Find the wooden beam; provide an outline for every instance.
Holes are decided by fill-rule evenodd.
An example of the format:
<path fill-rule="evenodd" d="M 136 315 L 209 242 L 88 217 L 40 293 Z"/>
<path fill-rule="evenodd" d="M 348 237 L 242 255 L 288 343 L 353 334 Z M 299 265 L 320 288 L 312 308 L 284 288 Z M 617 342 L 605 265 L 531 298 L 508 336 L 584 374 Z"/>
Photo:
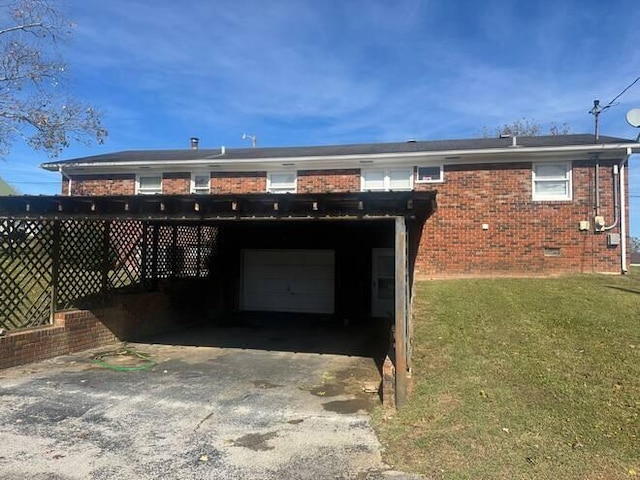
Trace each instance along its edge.
<path fill-rule="evenodd" d="M 407 364 L 408 323 L 407 306 L 407 234 L 406 225 L 404 217 L 396 217 L 395 226 L 395 317 L 394 321 L 395 347 L 396 391 L 396 405 L 399 407 L 405 403 L 408 391 Z"/>

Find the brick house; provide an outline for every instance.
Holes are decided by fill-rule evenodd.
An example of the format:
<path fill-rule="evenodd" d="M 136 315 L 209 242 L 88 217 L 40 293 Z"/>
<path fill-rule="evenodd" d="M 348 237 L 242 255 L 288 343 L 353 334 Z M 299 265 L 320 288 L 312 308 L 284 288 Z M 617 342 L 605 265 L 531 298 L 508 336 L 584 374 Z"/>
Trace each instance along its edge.
<path fill-rule="evenodd" d="M 29 235 L 11 238 L 11 249 L 28 253 L 15 273 L 37 272 L 39 280 L 24 287 L 44 286 L 38 295 L 15 297 L 15 279 L 0 275 L 0 293 L 8 291 L 7 301 L 38 300 L 38 305 L 8 304 L 0 310 L 0 321 L 43 325 L 50 318 L 62 318 L 51 331 L 49 327 L 0 338 L 0 367 L 111 341 L 128 341 L 184 325 L 189 319 L 207 322 L 243 321 L 254 312 L 277 312 L 273 315 L 257 315 L 269 322 L 290 312 L 296 325 L 304 319 L 363 328 L 394 345 L 388 353 L 395 369 L 396 401 L 404 401 L 411 369 L 412 291 L 413 279 L 469 275 L 542 275 L 565 272 L 625 272 L 628 264 L 628 193 L 626 173 L 630 154 L 640 152 L 640 144 L 629 140 L 588 135 L 550 136 L 287 148 L 199 149 L 196 140 L 185 150 L 128 151 L 47 163 L 42 167 L 62 175 L 62 196 L 0 196 L 0 226 L 10 233 L 21 227 Z M 110 303 L 80 312 L 72 311 L 103 295 Z M 41 339 L 21 335 L 55 335 L 44 349 Z M 34 347 L 18 354 L 22 344 L 32 342 Z M 66 337 L 84 327 L 75 341 Z M 33 249 L 30 238 L 38 238 L 39 249 Z M 36 312 L 24 320 L 20 311 Z"/>
<path fill-rule="evenodd" d="M 67 195 L 232 194 L 263 193 L 299 194 L 373 191 L 437 191 L 437 210 L 422 226 L 415 262 L 415 274 L 420 277 L 540 274 L 567 272 L 601 272 L 618 273 L 627 269 L 628 199 L 625 171 L 630 154 L 640 147 L 634 141 L 602 136 L 596 144 L 592 135 L 550 136 L 309 147 L 218 149 L 199 149 L 196 138 L 186 150 L 127 151 L 43 164 L 43 168 L 62 173 L 62 194 Z"/>

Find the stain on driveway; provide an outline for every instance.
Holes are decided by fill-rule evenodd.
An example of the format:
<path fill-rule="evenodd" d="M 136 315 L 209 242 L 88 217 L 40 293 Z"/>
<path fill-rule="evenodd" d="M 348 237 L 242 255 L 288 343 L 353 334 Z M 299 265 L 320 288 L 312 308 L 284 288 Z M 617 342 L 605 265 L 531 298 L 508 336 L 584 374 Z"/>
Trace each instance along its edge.
<path fill-rule="evenodd" d="M 368 413 L 378 402 L 377 394 L 362 394 L 362 383 L 378 380 L 378 372 L 372 359 L 366 357 L 229 348 L 151 344 L 135 344 L 136 348 L 150 355 L 158 364 L 146 371 L 121 372 L 104 369 L 92 363 L 90 355 L 86 352 L 0 372 L 0 469 L 3 479 L 56 480 L 137 478 L 141 479 L 356 479 L 411 478 L 390 473 L 381 461 L 380 446 L 370 426 Z"/>

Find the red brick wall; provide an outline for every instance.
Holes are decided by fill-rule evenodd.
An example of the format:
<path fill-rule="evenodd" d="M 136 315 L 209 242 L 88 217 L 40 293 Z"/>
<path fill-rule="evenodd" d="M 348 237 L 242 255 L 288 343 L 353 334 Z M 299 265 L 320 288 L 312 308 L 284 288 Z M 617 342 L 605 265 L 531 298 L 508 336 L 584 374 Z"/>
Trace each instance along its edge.
<path fill-rule="evenodd" d="M 573 200 L 568 202 L 532 202 L 531 163 L 467 165 L 445 165 L 445 182 L 430 184 L 416 184 L 416 190 L 434 189 L 438 191 L 438 210 L 423 226 L 416 262 L 416 273 L 423 276 L 437 276 L 479 274 L 540 274 L 571 271 L 594 272 L 618 272 L 620 247 L 607 247 L 607 235 L 593 233 L 595 171 L 593 163 L 582 161 L 573 163 Z M 343 169 L 330 171 L 307 170 L 298 172 L 298 192 L 360 191 L 360 169 Z M 211 172 L 211 194 L 261 193 L 266 191 L 266 172 Z M 134 175 L 106 176 L 78 176 L 74 183 L 74 194 L 134 193 Z M 612 185 L 612 162 L 603 162 L 600 170 L 601 212 L 609 223 L 613 222 Z M 164 175 L 165 193 L 187 193 L 189 188 L 189 173 Z M 589 220 L 592 228 L 584 233 L 578 230 L 580 220 Z M 545 248 L 560 249 L 557 257 L 545 256 Z M 490 226 L 488 230 L 481 229 L 484 222 Z M 610 232 L 620 233 L 618 226 Z"/>
<path fill-rule="evenodd" d="M 416 274 L 424 276 L 443 276 L 473 274 L 541 274 L 561 272 L 620 272 L 620 247 L 607 247 L 607 235 L 593 232 L 594 200 L 594 168 L 591 162 L 573 162 L 573 200 L 565 202 L 532 202 L 531 163 L 445 166 L 445 183 L 427 184 L 415 184 L 418 190 L 437 189 L 438 210 L 425 222 L 416 261 Z M 601 213 L 609 224 L 613 222 L 612 181 L 612 163 L 604 163 L 600 170 Z M 592 228 L 588 231 L 579 231 L 580 220 L 589 220 Z M 559 249 L 559 257 L 545 256 L 545 248 Z M 489 230 L 482 230 L 482 224 L 489 224 Z M 617 227 L 610 232 L 620 232 Z"/>
<path fill-rule="evenodd" d="M 178 315 L 172 314 L 171 299 L 165 292 L 154 292 L 114 296 L 109 305 L 92 311 L 80 310 L 63 311 L 56 313 L 53 325 L 27 329 L 12 331 L 0 337 L 0 369 L 33 362 L 124 341 L 130 341 L 174 329 L 186 322 L 182 317 L 182 312 Z"/>
<path fill-rule="evenodd" d="M 90 175 L 72 175 L 72 195 L 131 195 L 135 194 L 135 174 L 94 174 Z M 68 178 L 63 178 L 61 194 L 68 195 Z"/>
<path fill-rule="evenodd" d="M 163 173 L 162 188 L 163 194 L 186 194 L 190 193 L 190 183 L 191 177 L 190 173 L 179 172 L 177 173 Z"/>
<path fill-rule="evenodd" d="M 211 194 L 246 193 L 262 193 L 266 192 L 267 176 L 266 172 L 212 172 L 211 177 Z"/>
<path fill-rule="evenodd" d="M 318 170 L 304 170 L 298 171 L 297 188 L 297 193 L 356 192 L 360 191 L 361 185 L 360 169 L 343 169 L 341 170 L 332 170 L 328 171 Z"/>

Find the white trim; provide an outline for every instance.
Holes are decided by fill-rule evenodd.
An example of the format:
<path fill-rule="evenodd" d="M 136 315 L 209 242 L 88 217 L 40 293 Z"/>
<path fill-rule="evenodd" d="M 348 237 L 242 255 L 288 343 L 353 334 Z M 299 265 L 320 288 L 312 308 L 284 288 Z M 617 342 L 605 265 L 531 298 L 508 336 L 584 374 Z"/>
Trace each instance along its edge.
<path fill-rule="evenodd" d="M 561 166 L 565 169 L 565 173 L 564 177 L 540 179 L 536 179 L 536 166 L 540 165 L 540 162 L 533 162 L 531 168 L 532 176 L 531 174 L 532 182 L 532 200 L 536 202 L 551 201 L 572 201 L 572 162 L 565 162 L 544 163 L 546 166 L 551 165 Z M 541 183 L 546 181 L 549 182 L 566 182 L 566 194 L 562 195 L 546 195 L 536 192 L 536 182 Z"/>
<path fill-rule="evenodd" d="M 417 165 L 415 173 L 415 183 L 419 184 L 426 183 L 444 183 L 444 164 L 436 164 L 434 165 Z M 420 180 L 419 169 L 421 168 L 439 168 L 440 172 L 440 177 L 436 180 Z"/>
<path fill-rule="evenodd" d="M 136 174 L 135 182 L 135 195 L 147 195 L 162 194 L 163 190 L 163 172 L 158 172 L 149 171 L 144 173 Z M 160 192 L 142 191 L 140 189 L 140 177 L 160 177 Z"/>
<path fill-rule="evenodd" d="M 195 194 L 209 194 L 211 191 L 211 171 L 191 171 L 190 180 L 190 193 Z M 195 176 L 208 176 L 207 190 L 206 192 L 202 191 L 196 191 L 195 182 Z"/>
<path fill-rule="evenodd" d="M 287 170 L 279 170 L 277 171 L 268 171 L 267 173 L 266 192 L 271 193 L 297 193 L 297 182 L 298 178 L 297 171 Z M 293 175 L 294 179 L 293 184 L 288 184 L 283 187 L 274 187 L 272 184 L 272 175 Z M 273 187 L 276 190 L 272 190 Z"/>

